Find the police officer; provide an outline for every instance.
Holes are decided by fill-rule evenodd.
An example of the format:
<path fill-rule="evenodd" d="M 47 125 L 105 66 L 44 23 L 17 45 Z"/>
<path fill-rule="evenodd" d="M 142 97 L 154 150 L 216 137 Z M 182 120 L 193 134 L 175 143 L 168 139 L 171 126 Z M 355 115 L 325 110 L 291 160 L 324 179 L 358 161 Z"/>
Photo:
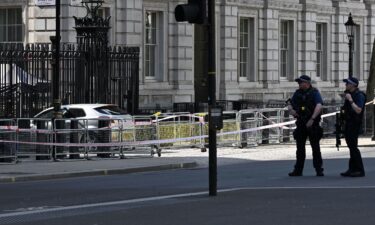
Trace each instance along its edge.
<path fill-rule="evenodd" d="M 316 176 L 324 176 L 322 165 L 323 164 L 319 142 L 323 135 L 323 131 L 319 124 L 321 117 L 321 112 L 323 101 L 319 91 L 311 85 L 311 78 L 305 74 L 294 80 L 299 83 L 299 89 L 295 91 L 288 107 L 290 114 L 296 118 L 296 125 L 297 127 L 293 134 L 296 141 L 297 148 L 296 155 L 297 160 L 293 171 L 289 173 L 289 176 L 302 176 L 306 154 L 305 144 L 308 136 L 312 148 L 313 158 L 313 165 L 316 171 Z"/>
<path fill-rule="evenodd" d="M 358 148 L 358 138 L 361 128 L 364 111 L 366 96 L 363 92 L 359 90 L 358 86 L 359 82 L 355 77 L 350 77 L 347 79 L 342 80 L 346 83 L 345 100 L 343 108 L 345 125 L 344 126 L 344 134 L 345 140 L 350 151 L 349 167 L 346 172 L 341 173 L 341 176 L 348 177 L 361 177 L 365 176 L 365 173 L 363 164 L 361 154 Z"/>

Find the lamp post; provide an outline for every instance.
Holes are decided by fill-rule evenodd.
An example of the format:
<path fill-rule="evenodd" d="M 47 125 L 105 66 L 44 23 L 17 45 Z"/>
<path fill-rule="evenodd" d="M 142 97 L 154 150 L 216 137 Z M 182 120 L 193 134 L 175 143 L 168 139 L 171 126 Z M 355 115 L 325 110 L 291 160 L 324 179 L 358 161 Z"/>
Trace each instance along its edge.
<path fill-rule="evenodd" d="M 349 44 L 348 42 L 349 48 L 349 77 L 352 77 L 353 75 L 353 48 L 354 36 L 355 28 L 357 24 L 355 23 L 354 22 L 351 13 L 350 13 L 347 21 L 345 24 L 346 29 L 348 38 L 349 40 Z"/>
<path fill-rule="evenodd" d="M 59 92 L 60 64 L 60 39 L 61 41 L 60 20 L 61 6 L 60 4 L 61 0 L 56 0 L 55 5 L 56 3 L 56 13 L 55 18 L 56 22 L 55 35 L 50 37 L 52 43 L 53 57 L 52 64 L 53 68 L 52 85 L 52 100 L 55 113 L 55 118 L 58 118 L 61 105 L 61 102 L 59 96 Z"/>
<path fill-rule="evenodd" d="M 61 102 L 59 94 L 60 90 L 59 82 L 60 78 L 60 43 L 61 37 L 60 24 L 61 2 L 61 0 L 56 0 L 55 2 L 56 12 L 55 17 L 56 21 L 55 36 L 51 36 L 50 39 L 52 43 L 52 49 L 53 53 L 52 66 L 53 70 L 52 79 L 52 100 L 54 111 L 54 115 L 53 119 L 58 121 L 53 121 L 54 129 L 60 129 L 64 127 L 63 121 L 57 119 L 62 119 L 61 106 Z M 57 155 L 61 150 L 61 148 L 54 146 L 52 153 L 53 160 L 57 160 Z M 57 134 L 54 138 L 54 142 L 61 142 L 62 137 Z"/>

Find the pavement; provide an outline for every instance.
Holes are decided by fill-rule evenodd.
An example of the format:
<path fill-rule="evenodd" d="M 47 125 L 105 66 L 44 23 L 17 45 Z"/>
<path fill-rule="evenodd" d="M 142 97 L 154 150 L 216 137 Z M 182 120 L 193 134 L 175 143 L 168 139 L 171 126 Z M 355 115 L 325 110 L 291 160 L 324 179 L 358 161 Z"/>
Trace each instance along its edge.
<path fill-rule="evenodd" d="M 57 162 L 51 161 L 37 161 L 27 160 L 16 163 L 0 163 L 0 183 L 30 181 L 87 176 L 100 176 L 141 172 L 145 172 L 198 167 L 208 167 L 208 152 L 203 152 L 198 148 L 189 148 L 187 149 L 162 149 L 162 157 L 152 157 L 145 155 L 137 155 L 136 150 L 122 159 L 116 158 L 104 159 L 94 158 L 90 160 L 81 159 L 77 160 L 62 160 Z M 247 148 L 229 147 L 218 147 L 217 151 L 218 163 L 219 166 L 230 164 L 258 161 L 291 160 L 295 160 L 295 143 L 291 142 L 289 143 L 262 145 Z M 331 138 L 326 138 L 321 141 L 321 148 L 323 159 L 336 158 L 349 158 L 349 153 L 344 140 L 342 140 L 342 145 L 339 152 L 335 146 L 335 139 Z M 368 157 L 375 158 L 375 142 L 369 137 L 360 137 L 359 144 L 363 157 Z M 311 148 L 307 146 L 307 159 L 311 159 Z"/>

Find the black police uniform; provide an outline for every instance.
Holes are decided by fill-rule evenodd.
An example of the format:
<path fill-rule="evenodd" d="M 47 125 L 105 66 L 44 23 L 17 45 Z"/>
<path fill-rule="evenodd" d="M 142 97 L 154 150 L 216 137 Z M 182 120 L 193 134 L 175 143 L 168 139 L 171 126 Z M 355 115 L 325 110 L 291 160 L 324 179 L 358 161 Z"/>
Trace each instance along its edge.
<path fill-rule="evenodd" d="M 344 137 L 350 151 L 349 168 L 347 172 L 340 174 L 346 176 L 364 176 L 365 174 L 363 163 L 362 159 L 361 154 L 358 148 L 358 137 L 361 131 L 362 126 L 362 122 L 364 111 L 366 96 L 363 92 L 358 89 L 357 88 L 355 92 L 350 93 L 352 97 L 354 103 L 358 106 L 362 108 L 362 112 L 359 114 L 356 113 L 352 107 L 350 102 L 346 99 L 343 107 L 345 124 L 344 127 Z"/>
<path fill-rule="evenodd" d="M 318 103 L 322 103 L 321 97 L 319 91 L 315 88 L 311 87 L 307 90 L 298 89 L 293 96 L 292 101 L 292 106 L 298 115 L 296 123 L 297 127 L 293 134 L 296 141 L 297 147 L 296 156 L 297 160 L 294 169 L 295 170 L 288 175 L 293 176 L 301 176 L 303 171 L 306 154 L 305 144 L 308 136 L 312 148 L 313 158 L 313 165 L 316 171 L 318 176 L 323 176 L 323 170 L 322 166 L 323 162 L 321 154 L 319 142 L 323 135 L 323 131 L 319 124 L 321 117 L 320 113 L 314 120 L 313 125 L 309 128 L 306 127 L 306 123 L 310 120 L 315 108 Z M 316 101 L 316 96 L 319 100 L 319 102 Z"/>

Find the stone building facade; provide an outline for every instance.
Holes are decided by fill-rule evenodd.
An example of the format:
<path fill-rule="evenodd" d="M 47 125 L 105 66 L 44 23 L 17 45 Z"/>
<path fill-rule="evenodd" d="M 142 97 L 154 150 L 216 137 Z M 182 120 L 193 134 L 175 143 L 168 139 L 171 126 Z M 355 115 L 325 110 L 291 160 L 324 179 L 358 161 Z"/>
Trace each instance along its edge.
<path fill-rule="evenodd" d="M 287 99 L 297 87 L 294 79 L 303 73 L 311 76 L 327 101 L 340 100 L 339 94 L 344 89 L 342 79 L 348 76 L 348 61 L 349 57 L 348 40 L 344 24 L 351 12 L 354 20 L 358 25 L 355 32 L 353 74 L 360 79 L 364 90 L 369 73 L 372 45 L 375 35 L 375 18 L 373 14 L 375 7 L 375 0 L 217 0 L 216 14 L 217 98 L 223 100 L 233 100 L 246 99 L 262 101 Z M 103 16 L 111 16 L 110 45 L 141 46 L 140 75 L 140 106 L 152 106 L 171 107 L 174 102 L 194 102 L 196 98 L 196 90 L 205 82 L 199 74 L 194 59 L 200 56 L 193 41 L 198 39 L 194 25 L 187 23 L 176 23 L 173 10 L 177 4 L 187 3 L 187 0 L 106 0 L 100 12 Z M 47 5 L 55 0 L 0 0 L 0 42 L 21 42 L 26 43 L 49 42 L 49 36 L 54 35 L 55 23 L 55 7 Z M 81 0 L 61 0 L 62 6 L 61 24 L 62 32 L 62 42 L 75 42 L 76 35 L 73 16 L 83 17 L 86 11 L 81 4 Z"/>

